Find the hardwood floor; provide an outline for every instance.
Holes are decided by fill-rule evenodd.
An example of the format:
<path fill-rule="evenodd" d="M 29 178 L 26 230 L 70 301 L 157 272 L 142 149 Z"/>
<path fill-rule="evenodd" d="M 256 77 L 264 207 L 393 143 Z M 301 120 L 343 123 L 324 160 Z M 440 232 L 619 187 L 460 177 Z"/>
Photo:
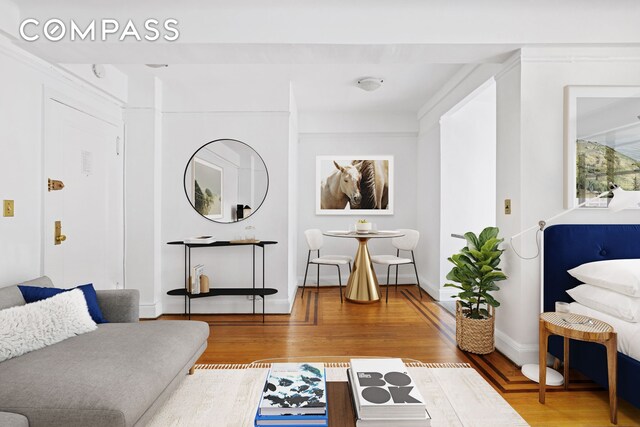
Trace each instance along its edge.
<path fill-rule="evenodd" d="M 407 358 L 428 362 L 467 362 L 482 374 L 493 386 L 521 415 L 530 424 L 536 426 L 609 426 L 608 393 L 595 384 L 572 373 L 570 387 L 567 392 L 561 387 L 548 387 L 546 405 L 538 404 L 538 385 L 521 375 L 519 368 L 498 352 L 483 356 L 463 352 L 455 345 L 455 318 L 425 293 L 420 301 L 415 286 L 400 286 L 396 292 L 392 287 L 389 294 L 389 303 L 365 305 L 340 302 L 337 288 L 306 289 L 304 301 L 299 292 L 291 315 L 267 315 L 264 325 L 260 315 L 192 315 L 192 319 L 208 322 L 211 328 L 208 348 L 197 363 L 247 363 L 262 359 L 305 356 L 383 356 Z M 618 426 L 640 426 L 640 409 L 620 400 Z M 185 319 L 179 315 L 165 315 L 160 319 Z"/>

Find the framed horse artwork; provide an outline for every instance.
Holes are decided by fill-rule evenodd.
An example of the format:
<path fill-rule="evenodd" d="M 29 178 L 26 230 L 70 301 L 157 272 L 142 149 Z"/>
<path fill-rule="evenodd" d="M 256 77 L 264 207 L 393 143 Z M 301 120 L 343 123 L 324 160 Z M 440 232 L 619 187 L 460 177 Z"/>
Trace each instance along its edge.
<path fill-rule="evenodd" d="M 382 156 L 365 155 L 361 156 L 316 156 L 316 214 L 321 215 L 393 215 L 393 156 L 388 155 Z"/>

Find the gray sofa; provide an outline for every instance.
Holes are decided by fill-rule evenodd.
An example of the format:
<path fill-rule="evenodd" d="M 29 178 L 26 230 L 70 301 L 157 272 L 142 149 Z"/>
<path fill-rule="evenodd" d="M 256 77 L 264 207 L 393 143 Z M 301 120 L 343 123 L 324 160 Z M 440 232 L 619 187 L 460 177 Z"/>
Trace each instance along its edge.
<path fill-rule="evenodd" d="M 144 426 L 189 371 L 206 348 L 209 328 L 205 322 L 185 321 L 160 321 L 138 322 L 138 292 L 134 290 L 113 290 L 109 291 L 97 291 L 99 305 L 105 317 L 110 323 L 98 325 L 97 330 L 0 363 L 0 426 L 59 427 L 84 426 Z M 0 309 L 26 304 L 17 286 L 0 288 Z M 37 286 L 52 286 L 51 280 L 45 277 L 22 283 Z"/>

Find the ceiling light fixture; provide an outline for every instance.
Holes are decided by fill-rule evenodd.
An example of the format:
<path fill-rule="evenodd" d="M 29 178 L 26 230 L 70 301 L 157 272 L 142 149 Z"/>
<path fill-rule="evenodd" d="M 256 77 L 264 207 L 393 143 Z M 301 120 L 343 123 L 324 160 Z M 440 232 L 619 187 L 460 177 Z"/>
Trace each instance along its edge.
<path fill-rule="evenodd" d="M 148 67 L 157 69 L 160 68 L 164 68 L 170 66 L 167 64 L 144 64 Z"/>
<path fill-rule="evenodd" d="M 369 92 L 375 91 L 381 87 L 384 81 L 383 79 L 379 78 L 370 77 L 366 77 L 358 80 L 356 85 L 363 90 Z"/>

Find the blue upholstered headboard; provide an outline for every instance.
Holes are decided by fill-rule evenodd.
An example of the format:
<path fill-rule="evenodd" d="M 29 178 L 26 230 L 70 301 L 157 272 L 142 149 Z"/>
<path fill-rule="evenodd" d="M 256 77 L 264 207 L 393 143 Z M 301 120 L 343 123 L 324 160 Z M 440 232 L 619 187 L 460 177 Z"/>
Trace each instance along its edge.
<path fill-rule="evenodd" d="M 555 301 L 573 301 L 565 291 L 578 285 L 579 281 L 568 274 L 567 270 L 588 262 L 613 259 L 640 258 L 640 225 L 616 224 L 596 225 L 588 224 L 578 225 L 556 225 L 548 227 L 544 232 L 544 264 L 543 268 L 544 288 L 543 306 L 545 312 L 555 311 Z"/>

